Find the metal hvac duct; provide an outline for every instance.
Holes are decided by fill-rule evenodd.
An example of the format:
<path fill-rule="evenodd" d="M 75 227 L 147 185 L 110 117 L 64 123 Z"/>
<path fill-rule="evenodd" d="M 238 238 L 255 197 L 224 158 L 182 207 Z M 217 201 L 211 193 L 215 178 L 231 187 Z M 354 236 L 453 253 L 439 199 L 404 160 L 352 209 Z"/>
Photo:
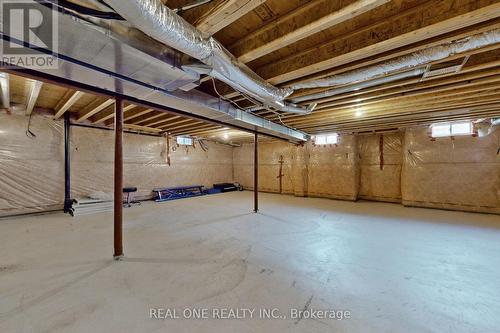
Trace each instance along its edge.
<path fill-rule="evenodd" d="M 239 61 L 214 38 L 206 36 L 166 6 L 159 0 L 104 0 L 115 10 L 131 24 L 151 37 L 200 61 L 210 67 L 192 65 L 190 69 L 200 73 L 207 74 L 224 82 L 236 89 L 275 109 L 298 113 L 311 113 L 312 107 L 308 109 L 286 104 L 284 100 L 294 91 L 289 88 L 278 88 L 268 83 Z"/>
<path fill-rule="evenodd" d="M 500 29 L 494 29 L 486 32 L 470 36 L 466 38 L 448 43 L 427 48 L 409 55 L 402 56 L 387 62 L 332 76 L 321 79 L 304 82 L 291 85 L 290 88 L 295 90 L 308 88 L 329 87 L 339 85 L 343 85 L 361 81 L 365 81 L 375 77 L 419 66 L 425 65 L 432 62 L 445 59 L 453 55 L 496 44 L 500 42 Z"/>
<path fill-rule="evenodd" d="M 423 74 L 426 70 L 423 68 L 419 68 L 411 71 L 404 72 L 371 80 L 357 83 L 352 85 L 345 86 L 309 95 L 300 96 L 292 99 L 293 102 L 296 103 L 309 100 L 312 100 L 329 97 L 337 95 L 344 93 L 358 90 L 370 87 L 373 87 L 382 84 L 397 81 L 406 78 L 417 76 Z"/>
<path fill-rule="evenodd" d="M 186 116 L 192 115 L 232 126 L 241 129 L 281 138 L 295 142 L 308 141 L 308 135 L 304 133 L 257 116 L 236 108 L 231 104 L 213 96 L 197 90 L 183 91 L 183 87 L 198 80 L 198 76 L 183 70 L 179 65 L 181 53 L 166 47 L 162 50 L 161 45 L 145 48 L 141 41 L 118 35 L 113 31 L 86 21 L 67 13 L 57 12 L 60 32 L 57 53 L 45 47 L 41 41 L 37 44 L 30 45 L 27 35 L 22 35 L 22 40 L 7 34 L 1 28 L 2 18 L 0 14 L 0 41 L 7 40 L 18 45 L 19 50 L 30 47 L 30 54 L 43 55 L 51 55 L 58 60 L 59 65 L 53 69 L 37 69 L 34 75 L 48 77 L 52 80 L 61 79 L 72 84 L 83 85 L 107 94 L 125 96 L 138 105 L 143 105 L 161 111 L 168 108 Z M 46 15 L 51 9 L 39 3 L 35 0 L 31 0 L 32 5 Z M 151 54 L 152 49 L 162 54 Z M 29 68 L 17 70 L 30 72 Z"/>

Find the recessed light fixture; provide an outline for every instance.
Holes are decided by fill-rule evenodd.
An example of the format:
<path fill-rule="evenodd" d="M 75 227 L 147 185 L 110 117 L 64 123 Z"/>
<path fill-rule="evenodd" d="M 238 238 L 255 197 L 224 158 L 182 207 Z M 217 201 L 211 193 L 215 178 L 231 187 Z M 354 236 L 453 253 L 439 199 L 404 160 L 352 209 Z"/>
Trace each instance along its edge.
<path fill-rule="evenodd" d="M 357 116 L 355 117 L 361 117 L 363 115 L 363 111 L 360 109 L 356 109 L 355 115 Z"/>

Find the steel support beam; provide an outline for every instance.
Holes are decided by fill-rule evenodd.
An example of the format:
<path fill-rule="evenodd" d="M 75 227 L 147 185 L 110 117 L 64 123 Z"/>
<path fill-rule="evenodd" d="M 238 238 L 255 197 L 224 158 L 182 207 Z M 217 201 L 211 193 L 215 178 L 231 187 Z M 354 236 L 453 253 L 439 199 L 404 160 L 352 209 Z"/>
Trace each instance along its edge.
<path fill-rule="evenodd" d="M 258 206 L 258 135 L 256 132 L 254 135 L 254 212 L 257 213 L 259 209 Z"/>
<path fill-rule="evenodd" d="M 70 169 L 71 165 L 70 152 L 70 139 L 71 131 L 70 114 L 65 112 L 64 117 L 64 144 L 65 144 L 64 148 L 65 170 L 65 192 L 64 209 L 64 213 L 69 213 L 72 217 L 74 213 L 73 204 L 73 200 L 71 197 L 71 174 Z"/>
<path fill-rule="evenodd" d="M 120 260 L 123 256 L 123 244 L 122 240 L 123 228 L 123 193 L 122 195 L 123 187 L 123 110 L 124 102 L 122 98 L 117 98 L 115 104 L 115 145 L 114 168 L 114 260 Z"/>

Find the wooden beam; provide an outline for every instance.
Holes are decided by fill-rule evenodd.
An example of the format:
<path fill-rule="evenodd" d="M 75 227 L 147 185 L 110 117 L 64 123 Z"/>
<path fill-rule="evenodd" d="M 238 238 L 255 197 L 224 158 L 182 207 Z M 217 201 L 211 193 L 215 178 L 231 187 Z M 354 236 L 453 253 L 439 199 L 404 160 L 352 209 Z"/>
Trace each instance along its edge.
<path fill-rule="evenodd" d="M 489 104 L 481 106 L 464 107 L 459 106 L 443 111 L 424 110 L 417 113 L 394 114 L 389 116 L 379 117 L 367 120 L 357 119 L 353 119 L 339 123 L 324 124 L 312 127 L 301 127 L 309 133 L 319 133 L 327 131 L 364 130 L 371 130 L 382 127 L 392 127 L 404 125 L 412 125 L 425 123 L 429 124 L 435 121 L 436 117 L 440 117 L 442 121 L 449 121 L 458 118 L 466 117 L 472 119 L 476 119 L 480 117 L 494 115 L 500 104 Z"/>
<path fill-rule="evenodd" d="M 68 90 L 64 96 L 61 100 L 57 105 L 55 109 L 55 114 L 54 119 L 58 119 L 59 118 L 67 111 L 82 97 L 84 93 L 80 91 Z"/>
<path fill-rule="evenodd" d="M 477 75 L 469 78 L 464 78 L 463 83 L 457 83 L 461 81 L 444 82 L 442 85 L 425 85 L 419 86 L 417 85 L 413 87 L 404 89 L 395 89 L 391 90 L 386 93 L 377 92 L 368 97 L 343 100 L 335 102 L 329 102 L 322 104 L 320 104 L 318 110 L 335 107 L 348 107 L 349 105 L 360 105 L 362 102 L 364 106 L 380 102 L 386 102 L 401 99 L 407 99 L 408 97 L 422 95 L 436 94 L 440 92 L 451 90 L 464 87 L 470 87 L 487 83 L 493 84 L 500 82 L 500 76 L 494 74 L 500 74 L 500 69 L 496 70 L 498 71 L 492 72 L 491 77 L 485 77 Z"/>
<path fill-rule="evenodd" d="M 329 42 L 283 59 L 278 62 L 265 65 L 255 71 L 274 85 L 292 80 L 363 59 L 448 33 L 499 17 L 500 13 L 500 2 L 479 8 L 481 3 L 471 0 L 458 0 L 453 2 L 441 1 L 436 3 L 431 1 L 418 6 L 419 10 L 412 9 L 358 30 L 349 35 L 337 38 Z M 372 31 L 377 31 L 376 35 Z M 474 10 L 470 8 L 478 8 Z"/>
<path fill-rule="evenodd" d="M 134 130 L 158 133 L 162 131 L 160 129 L 146 126 L 142 126 L 133 124 L 126 124 L 126 122 L 123 126 L 126 128 L 132 129 Z"/>
<path fill-rule="evenodd" d="M 196 27 L 200 30 L 211 35 L 227 26 L 265 2 L 267 0 L 225 0 L 219 5 L 215 7 L 205 15 L 196 21 Z"/>
<path fill-rule="evenodd" d="M 167 127 L 166 131 L 169 132 L 182 128 L 186 128 L 187 127 L 199 125 L 199 124 L 203 122 L 201 122 L 197 120 L 191 119 L 187 119 L 195 122 L 193 123 L 191 123 L 182 125 L 174 126 L 175 127 L 167 126 Z M 163 126 L 162 128 L 164 128 Z"/>
<path fill-rule="evenodd" d="M 138 110 L 132 114 L 124 118 L 124 121 L 130 121 L 130 120 L 141 116 L 151 112 L 155 110 L 153 109 L 145 109 L 143 110 Z"/>
<path fill-rule="evenodd" d="M 368 106 L 361 105 L 329 109 L 303 117 L 297 117 L 292 119 L 288 118 L 282 119 L 286 124 L 296 126 L 300 124 L 311 123 L 321 123 L 330 118 L 338 119 L 343 116 L 350 117 L 359 112 L 365 116 L 370 113 L 375 113 L 402 112 L 407 109 L 413 107 L 421 107 L 432 104 L 438 107 L 447 107 L 451 103 L 462 102 L 471 99 L 480 103 L 496 93 L 495 90 L 500 89 L 500 87 L 491 87 L 487 85 L 480 87 L 475 87 L 472 89 L 460 89 L 442 94 L 438 94 L 424 98 L 418 97 L 393 103 L 381 102 L 376 105 Z"/>
<path fill-rule="evenodd" d="M 200 129 L 192 130 L 189 131 L 189 134 L 193 136 L 197 136 L 207 134 L 218 131 L 222 130 L 222 129 L 220 125 L 212 125 L 212 127 L 208 128 L 204 128 Z M 176 136 L 177 135 L 188 134 L 188 132 L 184 131 L 180 132 L 177 132 Z"/>
<path fill-rule="evenodd" d="M 163 119 L 150 123 L 146 124 L 149 126 L 157 126 L 164 123 L 172 121 L 176 119 L 182 118 L 179 116 L 171 116 L 171 117 L 164 119 Z"/>
<path fill-rule="evenodd" d="M 110 119 L 114 118 L 115 114 L 114 110 L 111 110 L 107 115 L 100 117 L 94 120 L 93 123 L 96 124 L 104 122 Z M 129 104 L 123 108 L 123 111 L 124 113 L 129 111 L 133 109 L 138 106 L 131 104 Z"/>
<path fill-rule="evenodd" d="M 317 10 L 322 8 L 315 8 L 318 2 L 312 2 L 308 5 L 299 8 L 293 12 L 278 20 L 267 25 L 238 42 L 238 48 L 232 48 L 231 52 L 238 56 L 239 60 L 246 63 L 310 36 L 340 23 L 344 22 L 384 4 L 391 0 L 360 0 L 324 16 L 319 19 L 304 25 L 297 28 L 295 21 L 300 14 L 304 16 L 304 8 L 311 10 Z M 334 4 L 337 5 L 342 3 L 340 1 Z"/>
<path fill-rule="evenodd" d="M 187 134 L 191 134 L 197 131 L 210 128 L 213 128 L 217 125 L 203 123 L 200 123 L 191 125 L 187 128 L 185 128 L 181 130 L 175 130 L 168 133 L 171 133 L 173 135 Z"/>
<path fill-rule="evenodd" d="M 188 122 L 195 120 L 193 119 L 187 118 L 189 119 L 183 119 L 179 121 L 173 122 L 175 123 L 171 123 L 164 125 L 163 125 L 159 127 L 163 129 L 167 128 L 171 128 L 169 127 L 174 126 Z"/>
<path fill-rule="evenodd" d="M 337 123 L 346 119 L 365 119 L 370 116 L 375 115 L 383 115 L 396 114 L 404 112 L 416 112 L 419 110 L 444 110 L 459 106 L 474 106 L 486 104 L 498 101 L 495 97 L 500 93 L 500 90 L 482 93 L 475 93 L 465 98 L 438 98 L 434 101 L 417 101 L 397 106 L 388 106 L 369 109 L 361 108 L 361 114 L 357 117 L 355 108 L 351 108 L 343 110 L 333 110 L 319 118 L 287 121 L 284 122 L 290 126 L 303 128 L 308 125 L 315 126 L 320 124 Z"/>
<path fill-rule="evenodd" d="M 140 125 L 148 122 L 149 121 L 157 119 L 161 117 L 165 117 L 167 115 L 164 113 L 159 113 L 147 117 L 143 119 L 136 121 L 133 122 L 133 124 Z"/>
<path fill-rule="evenodd" d="M 6 109 L 10 108 L 10 75 L 7 73 L 0 73 L 0 91 L 1 95 L 2 107 Z"/>
<path fill-rule="evenodd" d="M 93 102 L 83 109 L 80 113 L 81 114 L 78 118 L 77 121 L 82 121 L 87 119 L 97 113 L 114 104 L 115 100 L 111 98 L 103 101 L 103 100 L 99 98 Z M 121 112 L 123 112 L 123 109 L 121 109 Z"/>
<path fill-rule="evenodd" d="M 465 74 L 473 72 L 477 72 L 469 75 L 483 75 L 480 73 L 485 73 L 484 76 L 488 76 L 487 71 L 479 72 L 482 70 L 500 66 L 500 60 L 499 60 L 468 67 L 464 67 L 458 72 L 450 73 L 428 78 L 423 81 L 420 76 L 396 81 L 375 86 L 352 91 L 323 98 L 330 101 L 342 99 L 349 97 L 359 96 L 374 92 L 391 88 L 406 86 L 411 84 L 436 85 L 440 85 L 440 83 L 445 81 L 450 82 L 454 80 L 461 81 Z M 292 101 L 296 97 L 302 97 L 333 89 L 330 87 L 323 88 L 305 89 L 295 93 L 289 97 Z M 307 99 L 306 101 L 311 101 L 314 99 Z"/>
<path fill-rule="evenodd" d="M 43 84 L 43 82 L 35 80 L 32 80 L 30 84 L 30 88 L 26 104 L 26 115 L 31 115 L 32 112 L 34 108 Z"/>

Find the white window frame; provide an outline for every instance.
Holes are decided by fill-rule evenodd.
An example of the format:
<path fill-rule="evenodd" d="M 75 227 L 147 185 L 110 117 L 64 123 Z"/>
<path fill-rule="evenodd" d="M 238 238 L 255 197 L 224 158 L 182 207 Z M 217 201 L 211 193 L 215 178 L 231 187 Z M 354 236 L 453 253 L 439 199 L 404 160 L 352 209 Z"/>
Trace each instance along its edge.
<path fill-rule="evenodd" d="M 176 143 L 179 145 L 192 146 L 194 141 L 193 142 L 193 138 L 188 136 L 177 136 L 176 139 Z"/>
<path fill-rule="evenodd" d="M 331 145 L 338 144 L 338 134 L 336 133 L 330 133 L 328 134 L 315 135 L 314 140 L 315 145 Z"/>
<path fill-rule="evenodd" d="M 461 136 L 473 135 L 474 131 L 473 123 L 470 121 L 459 121 L 455 122 L 451 122 L 431 124 L 430 128 L 431 132 L 431 136 L 434 138 L 448 137 Z M 462 125 L 468 125 L 468 131 L 457 131 L 457 128 Z M 440 132 L 437 130 L 440 129 Z"/>

